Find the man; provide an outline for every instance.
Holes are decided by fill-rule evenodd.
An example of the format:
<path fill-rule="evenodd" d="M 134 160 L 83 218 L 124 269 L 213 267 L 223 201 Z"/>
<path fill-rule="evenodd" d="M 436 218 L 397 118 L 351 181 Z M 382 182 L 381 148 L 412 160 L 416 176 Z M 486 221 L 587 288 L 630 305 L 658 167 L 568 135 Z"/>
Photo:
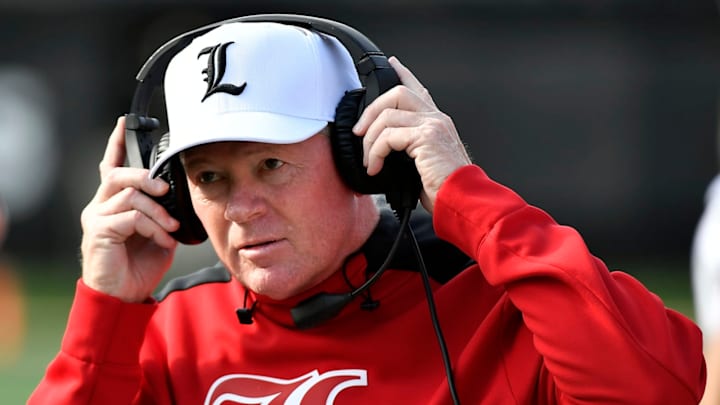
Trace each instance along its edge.
<path fill-rule="evenodd" d="M 720 293 L 720 253 L 718 249 L 718 242 L 720 235 L 720 175 L 716 175 L 708 186 L 705 195 L 705 206 L 696 228 L 691 251 L 691 263 L 692 287 L 697 323 L 703 332 L 704 342 L 704 350 L 707 366 L 707 373 L 708 377 L 706 390 L 701 405 L 720 405 Z"/>
<path fill-rule="evenodd" d="M 491 179 L 470 160 L 450 118 L 439 110 L 422 84 L 394 57 L 389 61 L 403 83 L 374 100 L 352 130 L 363 138 L 364 160 L 369 175 L 378 174 L 391 150 L 404 151 L 414 160 L 422 182 L 421 204 L 431 215 L 435 233 L 477 262 L 444 283 L 432 281 L 433 295 L 452 367 L 449 383 L 433 328 L 420 276 L 399 260 L 366 292 L 341 309 L 339 314 L 306 330 L 297 327 L 290 313 L 304 300 L 319 293 L 345 293 L 364 283 L 388 250 L 387 235 L 395 234 L 387 215 L 377 209 L 371 196 L 354 192 L 343 183 L 333 163 L 327 125 L 342 94 L 360 86 L 348 53 L 334 38 L 288 25 L 269 23 L 228 23 L 195 39 L 170 62 L 164 79 L 171 144 L 151 170 L 124 167 L 123 118 L 118 121 L 100 165 L 101 185 L 83 213 L 83 269 L 60 352 L 31 398 L 30 403 L 175 404 L 506 404 L 580 403 L 697 404 L 704 387 L 705 372 L 699 329 L 623 272 L 610 273 L 602 262 L 591 255 L 580 236 Z M 176 242 L 170 234 L 180 226 L 154 199 L 168 191 L 168 184 L 152 178 L 171 156 L 180 156 L 195 210 L 222 264 L 177 283 L 157 299 L 150 297 L 170 265 Z M 437 244 L 426 243 L 424 253 L 446 273 L 454 272 L 455 255 Z M 222 75 L 206 69 L 208 52 L 226 64 Z M 235 318 L 238 307 L 246 317 L 242 324 Z"/>

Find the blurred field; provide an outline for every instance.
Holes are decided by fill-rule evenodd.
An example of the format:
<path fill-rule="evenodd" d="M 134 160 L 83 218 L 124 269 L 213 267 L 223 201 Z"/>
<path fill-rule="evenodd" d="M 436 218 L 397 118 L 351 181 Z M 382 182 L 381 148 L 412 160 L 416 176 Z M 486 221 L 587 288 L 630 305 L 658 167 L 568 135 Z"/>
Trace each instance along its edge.
<path fill-rule="evenodd" d="M 79 269 L 60 269 L 38 264 L 19 264 L 15 263 L 16 274 L 21 276 L 20 280 L 24 297 L 26 321 L 25 326 L 25 337 L 16 359 L 12 364 L 0 363 L 0 403 L 7 405 L 23 404 L 43 374 L 46 366 L 58 351 L 74 289 L 76 277 L 79 273 Z M 684 263 L 626 261 L 612 263 L 611 267 L 616 268 L 621 267 L 644 282 L 647 287 L 663 298 L 667 306 L 677 310 L 691 317 L 693 313 L 688 273 Z"/>
<path fill-rule="evenodd" d="M 74 289 L 75 275 L 79 274 L 79 270 L 58 269 L 37 264 L 31 265 L 14 264 L 15 273 L 18 277 L 23 294 L 25 319 L 23 340 L 21 346 L 17 348 L 19 354 L 13 362 L 6 359 L 0 363 L 0 402 L 5 405 L 23 404 L 43 374 L 46 366 L 58 351 Z"/>

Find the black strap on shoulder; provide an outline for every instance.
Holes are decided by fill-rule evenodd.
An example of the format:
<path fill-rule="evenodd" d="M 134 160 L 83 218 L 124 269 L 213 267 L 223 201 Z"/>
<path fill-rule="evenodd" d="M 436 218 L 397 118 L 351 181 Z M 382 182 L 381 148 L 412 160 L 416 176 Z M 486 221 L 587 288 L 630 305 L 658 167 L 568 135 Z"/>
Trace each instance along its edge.
<path fill-rule="evenodd" d="M 230 274 L 222 264 L 219 262 L 211 267 L 207 267 L 189 274 L 172 279 L 166 283 L 164 287 L 153 296 L 158 302 L 162 301 L 173 292 L 186 290 L 196 286 L 211 283 L 224 283 L 229 282 L 232 278 Z"/>
<path fill-rule="evenodd" d="M 445 283 L 454 277 L 475 262 L 455 246 L 437 237 L 432 226 L 432 217 L 426 210 L 418 209 L 413 214 L 410 221 L 410 225 L 417 240 L 430 277 L 439 283 Z M 390 210 L 381 210 L 380 220 L 376 228 L 361 249 L 368 262 L 368 269 L 372 271 L 380 267 L 386 257 L 389 247 L 397 234 L 399 225 Z M 417 261 L 410 240 L 404 239 L 400 244 L 397 251 L 388 268 L 402 270 L 419 271 Z"/>

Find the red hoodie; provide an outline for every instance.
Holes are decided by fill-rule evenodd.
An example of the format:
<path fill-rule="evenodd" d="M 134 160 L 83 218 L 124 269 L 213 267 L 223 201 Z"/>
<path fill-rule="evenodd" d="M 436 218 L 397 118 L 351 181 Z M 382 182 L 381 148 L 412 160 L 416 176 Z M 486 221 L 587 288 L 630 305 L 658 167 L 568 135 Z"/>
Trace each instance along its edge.
<path fill-rule="evenodd" d="M 365 281 L 378 256 L 378 235 L 389 232 L 379 228 L 360 252 L 349 259 L 345 269 L 301 296 L 279 302 L 248 293 L 248 304 L 255 303 L 252 325 L 238 323 L 235 310 L 244 306 L 245 290 L 220 266 L 204 270 L 172 285 L 162 300 L 144 304 L 128 304 L 92 290 L 79 281 L 62 346 L 28 404 L 364 404 L 452 404 L 438 343 L 432 325 L 419 273 L 405 270 L 401 259 L 372 286 L 370 299 L 380 304 L 371 311 L 360 307 L 367 299 L 358 296 L 335 317 L 310 329 L 297 329 L 289 313 L 298 302 L 319 292 L 346 292 Z M 556 404 L 560 403 L 645 404 L 697 404 L 706 384 L 700 331 L 690 320 L 670 309 L 632 277 L 622 272 L 611 272 L 590 252 L 575 229 L 559 225 L 541 209 L 529 205 L 513 192 L 489 179 L 479 167 L 469 166 L 456 171 L 443 185 L 436 202 L 432 224 L 437 235 L 476 261 L 445 283 L 433 282 L 435 302 L 452 363 L 457 391 L 462 404 Z M 462 259 L 435 243 L 441 254 L 430 262 L 435 274 L 452 273 Z"/>

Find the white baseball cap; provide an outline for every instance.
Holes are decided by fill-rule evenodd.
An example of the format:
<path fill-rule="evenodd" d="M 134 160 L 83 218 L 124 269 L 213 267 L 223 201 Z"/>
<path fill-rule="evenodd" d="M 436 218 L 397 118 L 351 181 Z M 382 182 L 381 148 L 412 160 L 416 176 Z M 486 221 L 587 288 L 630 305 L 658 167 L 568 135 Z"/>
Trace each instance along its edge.
<path fill-rule="evenodd" d="M 169 145 L 149 171 L 154 177 L 167 160 L 174 155 L 197 145 L 225 141 L 245 141 L 282 144 L 296 143 L 308 139 L 334 120 L 336 108 L 346 91 L 360 88 L 361 84 L 350 53 L 336 38 L 291 25 L 268 22 L 239 22 L 222 25 L 196 38 L 171 60 L 166 71 L 164 87 L 169 133 Z"/>

